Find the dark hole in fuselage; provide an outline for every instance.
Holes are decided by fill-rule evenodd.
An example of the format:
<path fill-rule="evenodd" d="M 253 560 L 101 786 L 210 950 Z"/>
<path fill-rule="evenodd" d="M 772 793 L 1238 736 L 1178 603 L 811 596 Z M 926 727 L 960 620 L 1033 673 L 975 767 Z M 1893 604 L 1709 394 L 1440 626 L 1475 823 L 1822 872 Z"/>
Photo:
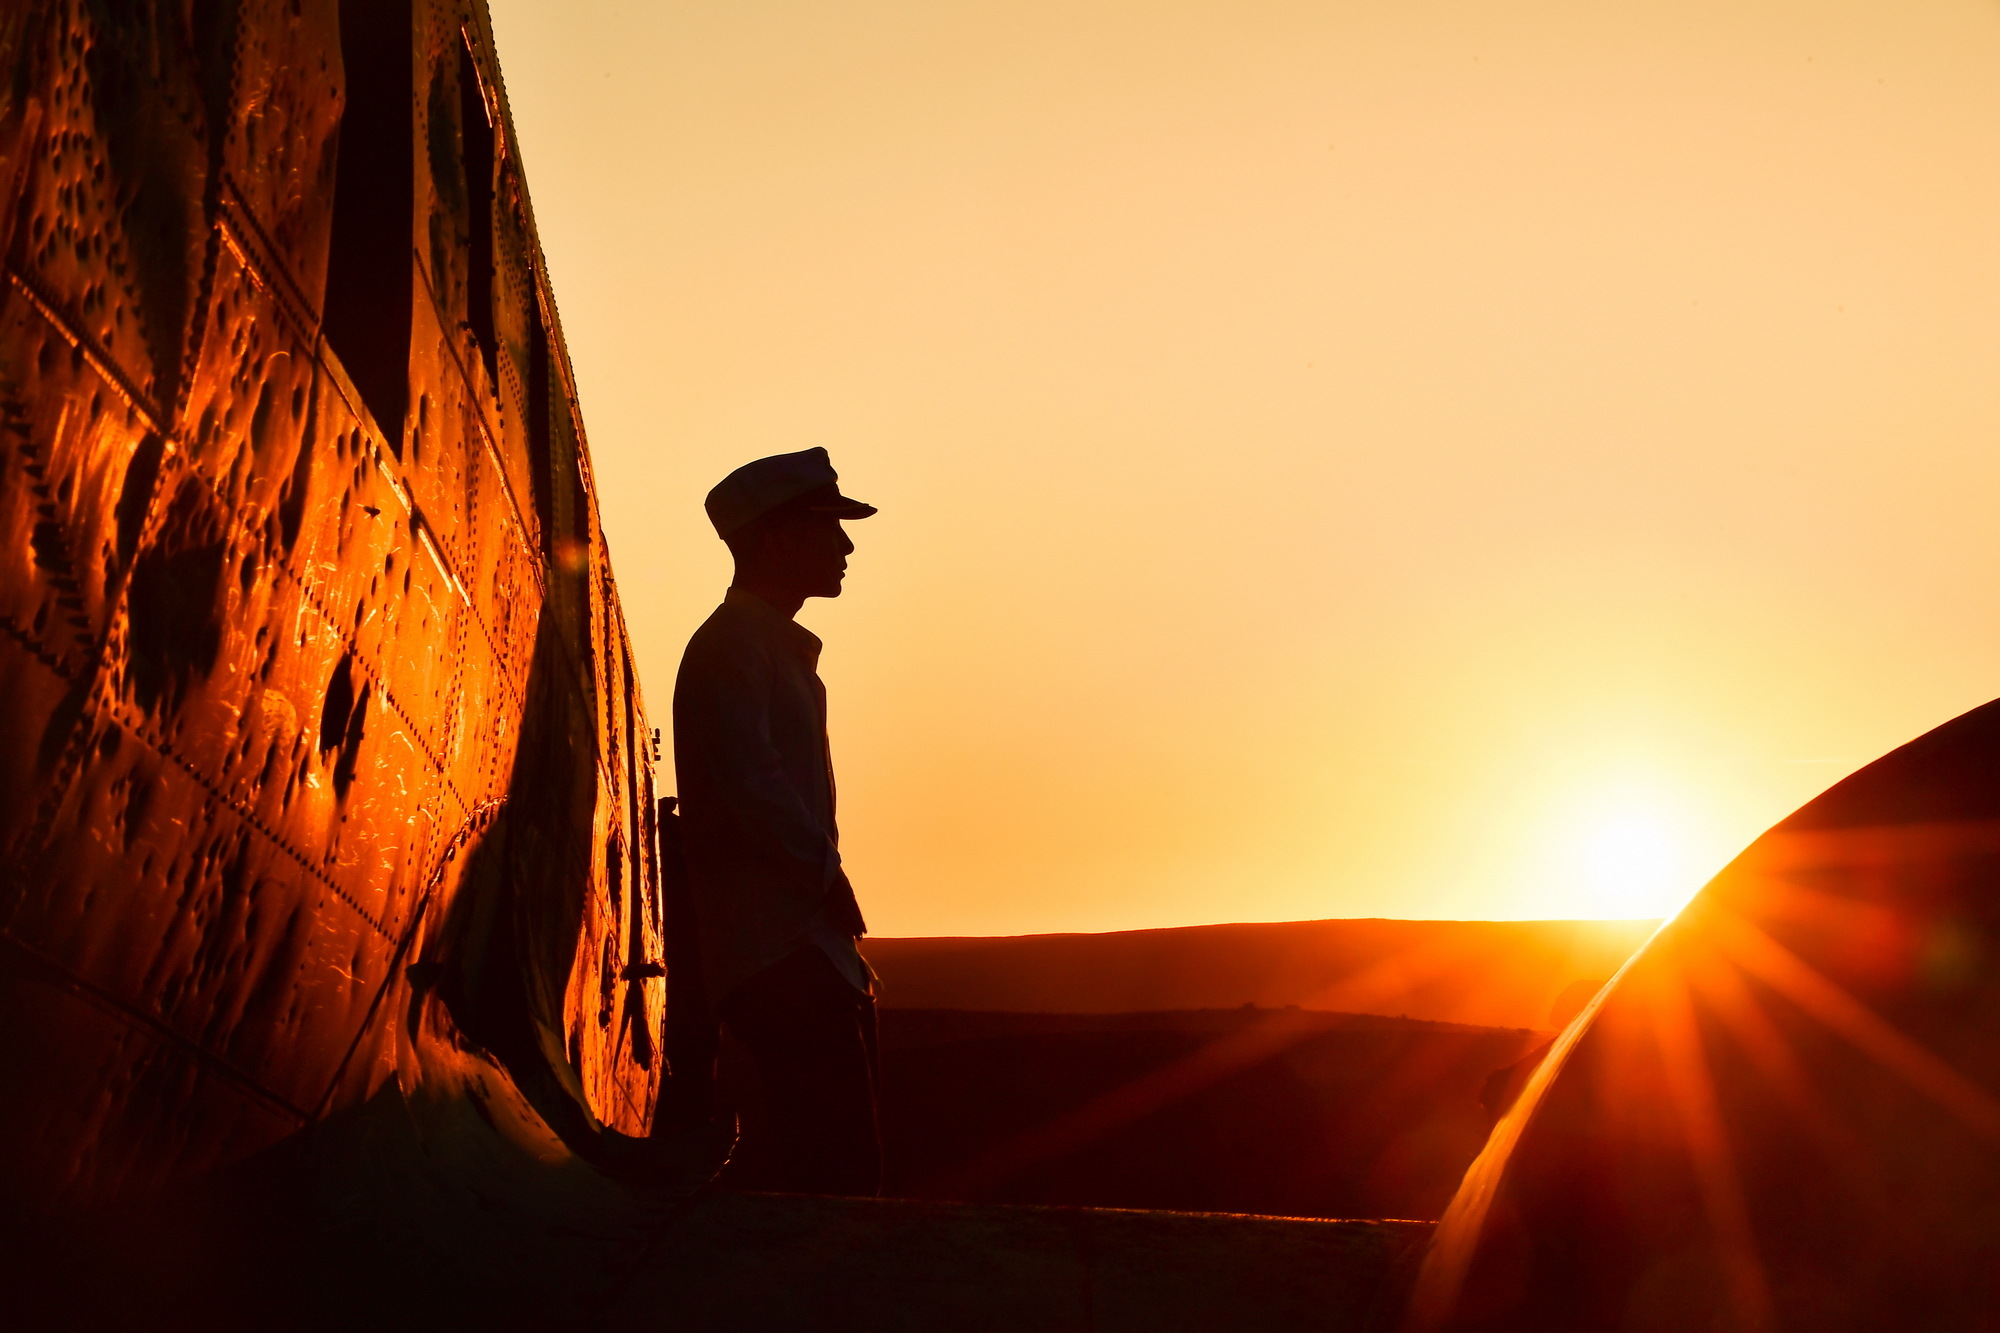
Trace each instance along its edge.
<path fill-rule="evenodd" d="M 117 557 L 121 565 L 129 562 L 137 548 L 163 456 L 163 442 L 157 434 L 149 433 L 142 441 L 128 466 L 114 510 Z"/>
<path fill-rule="evenodd" d="M 355 705 L 355 696 L 352 679 L 351 657 L 344 656 L 335 668 L 324 696 L 319 742 L 319 749 L 322 755 L 343 745 Z"/>
<path fill-rule="evenodd" d="M 323 704 L 318 750 L 322 756 L 331 751 L 338 751 L 332 775 L 336 796 L 344 799 L 354 779 L 370 694 L 370 685 L 365 679 L 356 693 L 352 657 L 349 653 L 337 664 L 328 683 Z"/>

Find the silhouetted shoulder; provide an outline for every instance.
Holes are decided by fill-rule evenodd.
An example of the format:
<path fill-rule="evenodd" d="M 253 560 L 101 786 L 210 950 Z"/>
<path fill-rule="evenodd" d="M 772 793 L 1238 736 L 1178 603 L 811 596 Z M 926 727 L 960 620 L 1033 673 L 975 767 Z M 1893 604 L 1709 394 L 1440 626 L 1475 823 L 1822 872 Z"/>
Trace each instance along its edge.
<path fill-rule="evenodd" d="M 736 603 L 725 602 L 717 606 L 691 637 L 688 647 L 688 654 L 722 652 L 733 653 L 770 651 L 772 637 L 769 629 L 755 612 Z"/>
<path fill-rule="evenodd" d="M 680 667 L 675 692 L 678 696 L 723 686 L 723 682 L 768 678 L 774 646 L 768 631 L 751 609 L 727 602 L 719 605 L 691 636 Z"/>

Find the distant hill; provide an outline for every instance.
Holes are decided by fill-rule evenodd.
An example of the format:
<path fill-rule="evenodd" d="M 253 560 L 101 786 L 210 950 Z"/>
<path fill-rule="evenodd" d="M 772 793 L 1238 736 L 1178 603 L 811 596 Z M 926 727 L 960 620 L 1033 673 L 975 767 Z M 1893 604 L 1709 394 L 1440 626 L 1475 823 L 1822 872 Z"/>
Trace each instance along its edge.
<path fill-rule="evenodd" d="M 1541 1041 L 1536 1033 L 1360 1015 L 1243 1008 L 1222 1011 L 1096 1015 L 890 1010 L 881 1019 L 882 1114 L 887 1194 L 913 1198 L 1241 1212 L 1295 1216 L 1437 1218 L 1486 1137 L 1492 1119 L 1481 1093 Z M 765 1111 L 752 1069 L 733 1045 L 724 1056 L 725 1101 L 746 1113 L 745 1145 L 726 1180 L 739 1189 L 767 1188 L 769 1164 L 758 1159 L 757 1120 Z"/>
<path fill-rule="evenodd" d="M 1502 1028 L 1549 1028 L 1573 1014 L 1576 983 L 1607 979 L 1653 930 L 1657 921 L 1421 921 L 1363 919 L 1217 925 L 1122 932 L 998 937 L 867 938 L 863 951 L 880 976 L 883 1008 L 1098 1014 L 1233 1008 L 1246 1004 L 1392 1016 Z"/>

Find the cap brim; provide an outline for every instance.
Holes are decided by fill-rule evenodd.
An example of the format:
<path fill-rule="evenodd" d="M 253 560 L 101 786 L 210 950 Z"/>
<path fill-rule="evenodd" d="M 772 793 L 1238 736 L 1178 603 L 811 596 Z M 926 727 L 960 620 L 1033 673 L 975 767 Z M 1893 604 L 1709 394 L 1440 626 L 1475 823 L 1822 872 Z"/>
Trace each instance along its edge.
<path fill-rule="evenodd" d="M 879 512 L 876 507 L 843 496 L 833 500 L 807 504 L 802 507 L 809 512 L 833 515 L 843 520 L 853 520 L 867 518 Z"/>

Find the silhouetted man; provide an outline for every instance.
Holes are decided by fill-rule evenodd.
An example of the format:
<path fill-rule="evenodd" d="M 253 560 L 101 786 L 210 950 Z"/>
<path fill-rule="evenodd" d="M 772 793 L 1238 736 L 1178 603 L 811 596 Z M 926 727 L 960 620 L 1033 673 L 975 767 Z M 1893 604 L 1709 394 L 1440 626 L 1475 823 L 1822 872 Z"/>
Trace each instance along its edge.
<path fill-rule="evenodd" d="M 824 688 L 815 670 L 822 642 L 792 619 L 807 597 L 838 597 L 852 545 L 841 521 L 869 517 L 876 509 L 843 496 L 824 448 L 760 459 L 732 472 L 707 495 L 707 514 L 734 557 L 736 574 L 723 602 L 691 638 L 680 669 L 673 702 L 675 753 L 690 890 L 707 990 L 722 1021 L 752 1053 L 768 1098 L 787 1190 L 868 1195 L 880 1190 L 880 1152 L 875 1110 L 876 1042 L 871 976 L 855 944 L 866 928 L 839 856 Z"/>

